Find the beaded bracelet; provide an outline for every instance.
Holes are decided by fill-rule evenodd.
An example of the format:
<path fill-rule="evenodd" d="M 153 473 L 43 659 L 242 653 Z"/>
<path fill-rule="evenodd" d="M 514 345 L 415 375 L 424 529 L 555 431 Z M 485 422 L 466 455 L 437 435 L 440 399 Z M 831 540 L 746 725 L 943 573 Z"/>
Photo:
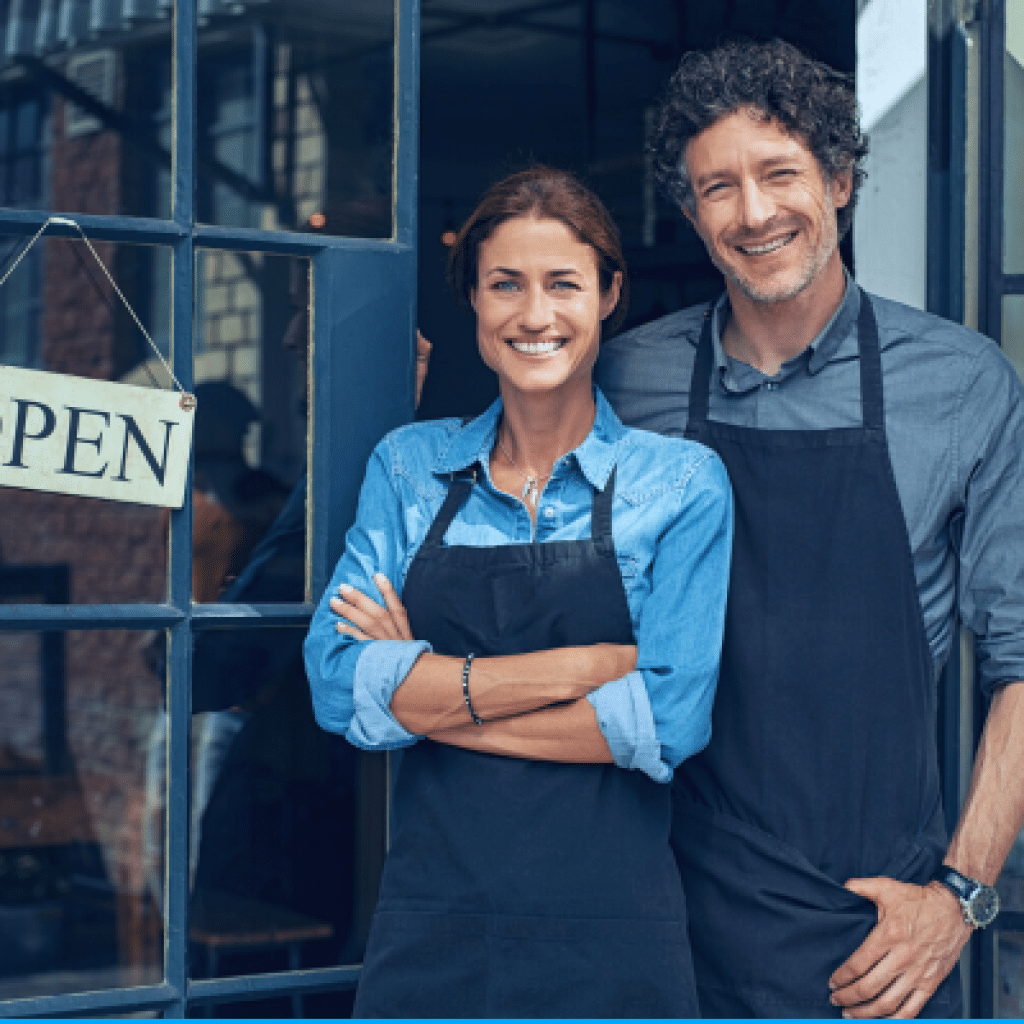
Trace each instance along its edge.
<path fill-rule="evenodd" d="M 462 685 L 464 700 L 472 720 L 475 724 L 479 726 L 483 724 L 483 720 L 478 716 L 471 702 L 469 690 L 469 677 L 471 665 L 475 655 L 471 653 L 465 658 L 462 674 Z"/>

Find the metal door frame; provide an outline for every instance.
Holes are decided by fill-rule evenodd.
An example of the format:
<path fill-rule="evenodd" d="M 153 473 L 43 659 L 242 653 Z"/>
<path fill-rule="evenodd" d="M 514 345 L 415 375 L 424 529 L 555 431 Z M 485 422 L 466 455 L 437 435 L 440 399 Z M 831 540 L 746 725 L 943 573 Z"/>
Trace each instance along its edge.
<path fill-rule="evenodd" d="M 420 0 L 395 0 L 396 79 L 394 117 L 394 238 L 370 240 L 199 225 L 195 220 L 196 137 L 197 0 L 176 0 L 174 13 L 172 215 L 171 220 L 72 214 L 91 238 L 116 242 L 157 244 L 172 248 L 171 327 L 173 370 L 186 391 L 193 387 L 193 326 L 195 249 L 260 251 L 309 258 L 312 264 L 312 440 L 308 456 L 311 516 L 309 538 L 311 593 L 318 596 L 326 586 L 353 515 L 366 461 L 377 439 L 391 428 L 412 418 L 415 374 L 414 338 L 418 137 Z M 192 481 L 183 507 L 171 514 L 167 597 L 165 603 L 124 605 L 0 605 L 0 630 L 57 631 L 100 629 L 168 630 L 167 704 L 168 722 L 167 863 L 164 983 L 149 986 L 0 1001 L 0 1016 L 102 1014 L 159 1008 L 165 1017 L 183 1018 L 196 1005 L 352 988 L 360 968 L 349 966 L 210 980 L 191 980 L 188 971 L 188 829 L 191 649 L 194 632 L 220 627 L 304 626 L 310 619 L 313 604 L 192 605 Z M 31 237 L 47 219 L 48 212 L 0 209 L 0 232 Z M 393 314 L 374 324 L 373 344 L 367 344 L 359 296 L 385 294 Z M 49 234 L 75 236 L 73 229 L 52 225 Z"/>

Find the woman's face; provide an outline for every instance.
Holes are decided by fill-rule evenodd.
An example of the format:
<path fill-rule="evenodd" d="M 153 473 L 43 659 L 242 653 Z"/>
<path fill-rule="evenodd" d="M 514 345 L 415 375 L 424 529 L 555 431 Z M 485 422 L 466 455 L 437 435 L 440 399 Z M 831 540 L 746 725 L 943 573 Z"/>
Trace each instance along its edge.
<path fill-rule="evenodd" d="M 616 308 L 622 276 L 618 272 L 608 292 L 600 292 L 597 253 L 590 245 L 580 242 L 562 221 L 529 216 L 506 220 L 478 249 L 478 284 L 471 297 L 476 314 L 479 349 L 484 362 L 498 374 L 504 395 L 511 389 L 525 393 L 541 393 L 584 386 L 589 394 L 592 369 L 597 357 L 601 322 Z"/>

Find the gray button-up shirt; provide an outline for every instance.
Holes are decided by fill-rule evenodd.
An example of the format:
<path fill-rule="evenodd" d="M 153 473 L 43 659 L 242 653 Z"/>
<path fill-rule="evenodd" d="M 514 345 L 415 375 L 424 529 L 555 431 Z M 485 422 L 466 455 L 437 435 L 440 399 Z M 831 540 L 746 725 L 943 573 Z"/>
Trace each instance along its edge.
<path fill-rule="evenodd" d="M 872 296 L 880 333 L 887 437 L 897 488 L 906 519 L 926 631 L 937 675 L 953 647 L 956 615 L 979 637 L 978 678 L 985 689 L 1024 678 L 1024 391 L 1013 368 L 993 341 L 961 326 L 889 300 Z M 729 309 L 726 295 L 715 304 L 712 324 L 717 373 L 712 373 L 709 419 L 763 429 L 823 429 L 861 424 L 857 323 L 862 293 L 848 280 L 845 297 L 832 319 L 807 349 L 770 377 L 724 353 L 720 333 Z M 671 435 L 685 432 L 692 367 L 706 305 L 679 311 L 613 339 L 603 346 L 598 368 L 598 383 L 625 424 Z"/>

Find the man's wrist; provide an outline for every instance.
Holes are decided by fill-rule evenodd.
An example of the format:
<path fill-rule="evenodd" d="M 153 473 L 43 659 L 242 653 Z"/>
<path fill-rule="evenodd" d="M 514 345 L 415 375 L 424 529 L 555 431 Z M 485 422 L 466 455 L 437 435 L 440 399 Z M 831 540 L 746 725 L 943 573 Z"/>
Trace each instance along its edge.
<path fill-rule="evenodd" d="M 983 928 L 993 923 L 997 916 L 1000 908 L 1000 901 L 997 891 L 990 885 L 962 873 L 943 862 L 932 875 L 931 883 L 945 889 L 959 906 L 965 923 L 972 928 Z"/>

